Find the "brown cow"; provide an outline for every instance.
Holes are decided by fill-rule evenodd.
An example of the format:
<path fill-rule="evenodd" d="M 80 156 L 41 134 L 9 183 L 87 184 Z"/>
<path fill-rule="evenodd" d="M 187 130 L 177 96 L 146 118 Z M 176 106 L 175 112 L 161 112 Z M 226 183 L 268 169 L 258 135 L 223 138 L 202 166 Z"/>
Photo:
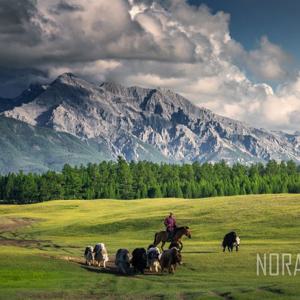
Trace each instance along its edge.
<path fill-rule="evenodd" d="M 181 264 L 182 258 L 182 257 L 179 250 L 177 248 L 173 248 L 163 252 L 160 259 L 161 271 L 163 272 L 165 268 L 167 268 L 169 273 L 174 273 L 177 264 Z"/>

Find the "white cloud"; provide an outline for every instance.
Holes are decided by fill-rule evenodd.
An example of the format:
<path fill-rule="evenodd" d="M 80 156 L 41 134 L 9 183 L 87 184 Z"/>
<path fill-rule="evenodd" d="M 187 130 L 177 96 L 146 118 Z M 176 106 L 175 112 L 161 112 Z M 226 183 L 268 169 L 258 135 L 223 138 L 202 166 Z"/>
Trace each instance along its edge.
<path fill-rule="evenodd" d="M 300 123 L 296 121 L 300 108 L 300 76 L 281 85 L 275 91 L 263 80 L 283 80 L 288 74 L 287 66 L 290 58 L 279 46 L 270 42 L 267 37 L 262 37 L 258 48 L 247 52 L 238 42 L 231 38 L 229 30 L 230 16 L 222 11 L 214 14 L 205 6 L 192 7 L 183 0 L 165 0 L 161 1 L 137 0 L 51 0 L 38 1 L 24 0 L 24 14 L 14 10 L 15 18 L 0 19 L 0 24 L 12 32 L 0 32 L 0 44 L 6 42 L 7 47 L 0 47 L 0 67 L 21 68 L 31 67 L 48 73 L 52 78 L 65 71 L 71 71 L 95 81 L 112 80 L 128 85 L 157 86 L 174 89 L 188 98 L 198 105 L 208 107 L 218 113 L 247 122 L 255 126 L 289 130 L 300 129 Z M 8 8 L 16 0 L 5 0 Z M 248 79 L 249 74 L 255 78 L 255 83 Z M 16 18 L 22 19 L 20 23 L 15 22 Z M 16 32 L 23 32 L 19 36 Z"/>
<path fill-rule="evenodd" d="M 248 57 L 248 61 L 247 61 L 249 69 L 259 78 L 263 80 L 271 80 L 282 79 L 287 74 L 287 70 L 285 68 L 288 63 L 289 59 L 288 55 L 278 46 L 270 42 L 267 37 L 261 37 L 260 48 L 249 52 Z"/>

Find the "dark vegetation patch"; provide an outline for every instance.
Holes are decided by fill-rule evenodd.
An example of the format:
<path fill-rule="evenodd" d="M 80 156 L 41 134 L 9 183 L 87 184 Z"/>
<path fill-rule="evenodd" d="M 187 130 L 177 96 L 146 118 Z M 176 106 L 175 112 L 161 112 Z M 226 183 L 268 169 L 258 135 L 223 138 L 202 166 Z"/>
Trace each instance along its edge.
<path fill-rule="evenodd" d="M 205 292 L 186 292 L 179 294 L 178 298 L 182 300 L 191 300 L 198 299 L 196 300 L 203 298 L 201 297 L 205 295 Z"/>
<path fill-rule="evenodd" d="M 79 205 L 60 205 L 58 206 L 57 207 L 56 205 L 55 210 L 65 210 L 74 209 L 78 209 L 79 207 Z"/>
<path fill-rule="evenodd" d="M 257 289 L 270 292 L 277 295 L 283 295 L 284 293 L 284 291 L 280 288 L 273 286 L 264 286 L 260 287 Z"/>
<path fill-rule="evenodd" d="M 231 292 L 225 292 L 213 291 L 213 295 L 214 294 L 224 299 L 225 300 L 232 300 L 236 299 L 232 296 Z"/>
<path fill-rule="evenodd" d="M 246 293 L 247 294 L 254 291 L 253 290 L 252 288 L 243 288 L 238 290 L 242 293 Z"/>

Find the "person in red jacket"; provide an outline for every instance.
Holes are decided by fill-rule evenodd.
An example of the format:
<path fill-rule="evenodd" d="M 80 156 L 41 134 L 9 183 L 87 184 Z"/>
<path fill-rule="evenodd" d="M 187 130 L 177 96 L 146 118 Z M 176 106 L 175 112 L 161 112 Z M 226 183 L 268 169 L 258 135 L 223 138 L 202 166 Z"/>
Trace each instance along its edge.
<path fill-rule="evenodd" d="M 169 216 L 166 217 L 164 221 L 164 225 L 166 226 L 166 231 L 168 232 L 169 238 L 170 240 L 173 236 L 174 230 L 176 227 L 176 220 L 172 212 L 170 212 Z"/>

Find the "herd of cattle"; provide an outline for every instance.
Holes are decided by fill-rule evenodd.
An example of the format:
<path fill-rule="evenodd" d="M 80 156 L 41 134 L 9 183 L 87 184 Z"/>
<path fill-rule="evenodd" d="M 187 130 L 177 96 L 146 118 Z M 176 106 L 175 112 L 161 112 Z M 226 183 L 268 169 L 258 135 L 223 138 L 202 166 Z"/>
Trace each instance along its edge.
<path fill-rule="evenodd" d="M 182 255 L 180 246 L 177 241 L 173 241 L 170 245 L 168 250 L 161 251 L 158 247 L 152 244 L 148 246 L 147 250 L 144 248 L 137 248 L 133 250 L 131 255 L 127 249 L 120 249 L 116 252 L 115 259 L 115 264 L 119 273 L 124 274 L 129 274 L 133 271 L 135 273 L 139 272 L 143 274 L 147 268 L 150 272 L 163 272 L 166 268 L 170 274 L 175 272 L 176 266 L 182 264 Z M 108 252 L 104 243 L 99 243 L 94 246 L 96 247 L 89 246 L 85 248 L 84 257 L 88 266 L 97 265 L 95 266 L 106 268 L 106 264 L 109 260 Z M 240 239 L 236 233 L 237 232 L 231 232 L 225 235 L 222 243 L 223 251 L 227 248 L 230 253 L 235 246 L 237 252 L 240 244 Z"/>

